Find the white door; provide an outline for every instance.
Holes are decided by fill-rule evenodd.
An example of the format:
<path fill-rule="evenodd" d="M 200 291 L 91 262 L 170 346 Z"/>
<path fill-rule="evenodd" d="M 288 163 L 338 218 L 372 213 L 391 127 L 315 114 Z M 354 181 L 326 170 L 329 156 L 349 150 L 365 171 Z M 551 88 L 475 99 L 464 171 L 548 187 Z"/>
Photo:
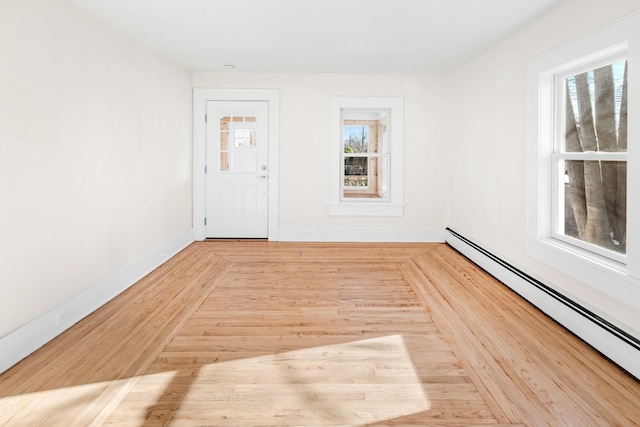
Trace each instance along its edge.
<path fill-rule="evenodd" d="M 269 177 L 268 152 L 268 102 L 230 101 L 207 101 L 206 106 L 207 121 L 206 126 L 206 218 L 205 233 L 207 238 L 268 238 L 268 181 Z"/>

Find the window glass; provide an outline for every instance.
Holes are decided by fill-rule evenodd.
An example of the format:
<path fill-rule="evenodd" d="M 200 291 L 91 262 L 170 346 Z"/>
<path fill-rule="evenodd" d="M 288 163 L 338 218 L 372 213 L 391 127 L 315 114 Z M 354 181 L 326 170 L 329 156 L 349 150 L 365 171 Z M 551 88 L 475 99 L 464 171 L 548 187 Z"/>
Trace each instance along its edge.
<path fill-rule="evenodd" d="M 256 117 L 250 116 L 235 116 L 223 115 L 220 119 L 219 141 L 220 149 L 219 170 L 223 172 L 246 173 L 254 173 L 257 169 L 256 144 Z"/>

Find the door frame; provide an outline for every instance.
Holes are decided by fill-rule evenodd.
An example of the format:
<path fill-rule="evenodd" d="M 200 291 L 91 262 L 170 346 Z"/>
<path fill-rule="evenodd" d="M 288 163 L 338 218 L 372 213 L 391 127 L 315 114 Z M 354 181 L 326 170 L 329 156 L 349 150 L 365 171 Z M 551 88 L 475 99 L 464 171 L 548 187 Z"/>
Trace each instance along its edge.
<path fill-rule="evenodd" d="M 206 125 L 205 118 L 207 101 L 266 101 L 268 105 L 268 129 L 269 145 L 268 160 L 269 164 L 268 199 L 268 240 L 277 242 L 279 227 L 279 89 L 228 89 L 194 88 L 193 95 L 193 163 L 192 167 L 193 177 L 193 227 L 195 240 L 201 241 L 205 239 L 206 195 Z"/>

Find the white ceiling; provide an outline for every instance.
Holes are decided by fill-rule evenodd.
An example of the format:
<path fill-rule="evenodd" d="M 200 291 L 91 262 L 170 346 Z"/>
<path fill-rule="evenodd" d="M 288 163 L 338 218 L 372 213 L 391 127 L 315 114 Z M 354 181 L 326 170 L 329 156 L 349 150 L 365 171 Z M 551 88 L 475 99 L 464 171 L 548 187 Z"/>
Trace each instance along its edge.
<path fill-rule="evenodd" d="M 565 0 L 74 0 L 77 4 L 178 64 L 192 71 L 223 71 L 228 63 L 235 65 L 235 72 L 433 73 L 450 71 L 472 59 L 518 29 Z"/>

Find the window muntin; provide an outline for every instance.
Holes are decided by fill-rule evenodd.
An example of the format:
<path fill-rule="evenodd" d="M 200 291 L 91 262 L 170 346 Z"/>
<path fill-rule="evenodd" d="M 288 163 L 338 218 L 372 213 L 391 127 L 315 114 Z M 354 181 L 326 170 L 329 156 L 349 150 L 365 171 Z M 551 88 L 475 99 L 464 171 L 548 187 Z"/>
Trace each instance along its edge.
<path fill-rule="evenodd" d="M 552 174 L 553 191 L 552 216 L 552 237 L 620 262 L 625 262 L 626 246 L 627 128 L 627 88 L 626 57 L 608 58 L 603 66 L 602 60 L 582 65 L 580 69 L 566 70 L 556 75 L 556 89 L 555 93 L 558 115 L 556 119 L 556 137 L 551 158 L 553 163 Z"/>

